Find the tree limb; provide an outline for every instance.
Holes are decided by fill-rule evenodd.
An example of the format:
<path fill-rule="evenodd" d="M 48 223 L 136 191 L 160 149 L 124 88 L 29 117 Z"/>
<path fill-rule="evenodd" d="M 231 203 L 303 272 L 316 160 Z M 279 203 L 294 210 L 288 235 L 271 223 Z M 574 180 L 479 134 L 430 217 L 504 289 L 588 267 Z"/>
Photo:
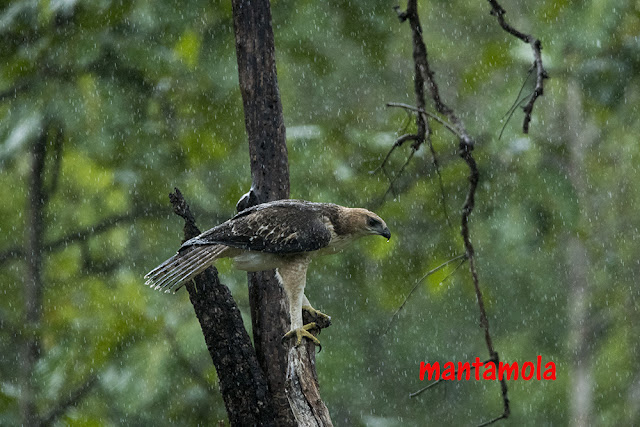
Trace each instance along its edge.
<path fill-rule="evenodd" d="M 43 427 L 53 425 L 59 417 L 65 414 L 68 409 L 78 404 L 94 387 L 98 383 L 99 375 L 94 373 L 88 376 L 82 383 L 69 393 L 67 398 L 60 401 L 48 412 L 44 415 L 38 423 L 38 425 Z"/>
<path fill-rule="evenodd" d="M 528 134 L 530 122 L 534 105 L 538 97 L 542 96 L 544 92 L 544 80 L 549 77 L 543 66 L 541 51 L 542 47 L 541 41 L 531 35 L 523 33 L 519 31 L 507 23 L 504 16 L 506 12 L 498 2 L 497 0 L 487 0 L 492 8 L 491 15 L 495 16 L 500 26 L 508 33 L 530 45 L 533 52 L 534 62 L 533 64 L 536 70 L 536 81 L 534 90 L 529 100 L 523 108 L 525 115 L 523 123 L 523 133 Z"/>
<path fill-rule="evenodd" d="M 483 329 L 487 348 L 491 359 L 498 365 L 499 357 L 493 346 L 488 319 L 479 282 L 475 261 L 475 252 L 470 236 L 469 219 L 475 205 L 475 196 L 479 179 L 479 171 L 475 160 L 472 154 L 475 144 L 462 122 L 451 108 L 445 104 L 440 95 L 438 86 L 428 61 L 427 50 L 422 39 L 422 29 L 419 18 L 417 6 L 417 0 L 408 0 L 406 11 L 398 14 L 401 21 L 408 20 L 412 31 L 414 50 L 414 61 L 430 91 L 432 100 L 437 111 L 446 116 L 451 124 L 448 128 L 457 135 L 459 143 L 459 154 L 469 168 L 469 185 L 466 198 L 461 213 L 461 234 L 465 249 L 466 258 L 469 262 L 469 267 L 473 282 L 480 314 L 480 324 Z M 508 400 L 506 382 L 503 378 L 500 382 L 503 402 L 503 414 L 482 425 L 487 425 L 500 419 L 507 418 L 510 413 L 509 398 Z"/>
<path fill-rule="evenodd" d="M 219 282 L 217 271 L 213 266 L 185 285 L 200 324 L 208 350 L 218 373 L 220 388 L 231 425 L 261 425 L 270 426 L 274 425 L 274 409 L 265 377 L 260 367 L 250 339 L 242 321 L 240 312 L 228 288 Z M 185 219 L 185 241 L 201 233 L 195 223 L 195 219 L 178 188 L 169 196 L 175 213 Z"/>
<path fill-rule="evenodd" d="M 43 253 L 50 253 L 64 248 L 70 244 L 81 241 L 85 241 L 91 237 L 94 237 L 126 222 L 134 221 L 142 217 L 153 216 L 166 211 L 166 207 L 158 206 L 153 206 L 148 208 L 138 209 L 129 212 L 115 215 L 105 219 L 94 225 L 79 229 L 53 241 L 43 244 L 42 249 Z M 0 266 L 4 263 L 12 259 L 24 257 L 26 253 L 24 247 L 19 246 L 15 246 L 0 252 Z"/>

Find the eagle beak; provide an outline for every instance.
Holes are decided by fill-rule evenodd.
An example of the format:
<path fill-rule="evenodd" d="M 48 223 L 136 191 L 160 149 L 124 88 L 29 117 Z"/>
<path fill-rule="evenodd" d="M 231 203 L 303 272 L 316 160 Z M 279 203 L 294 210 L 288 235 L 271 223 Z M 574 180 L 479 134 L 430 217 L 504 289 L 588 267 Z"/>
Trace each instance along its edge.
<path fill-rule="evenodd" d="M 384 227 L 381 232 L 380 235 L 386 238 L 389 240 L 391 236 L 390 229 L 389 231 L 388 227 Z"/>

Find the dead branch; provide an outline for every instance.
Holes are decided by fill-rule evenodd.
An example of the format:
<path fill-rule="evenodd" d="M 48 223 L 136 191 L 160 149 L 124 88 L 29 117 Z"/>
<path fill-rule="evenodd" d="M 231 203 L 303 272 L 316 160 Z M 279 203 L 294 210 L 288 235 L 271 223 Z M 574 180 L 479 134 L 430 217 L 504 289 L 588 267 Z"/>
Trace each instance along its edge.
<path fill-rule="evenodd" d="M 190 300 L 201 326 L 207 347 L 217 371 L 220 385 L 220 391 L 223 397 L 231 425 L 275 425 L 273 404 L 265 377 L 260 367 L 250 339 L 243 324 L 240 312 L 228 288 L 219 282 L 217 271 L 214 267 L 210 267 L 186 285 Z M 194 237 L 200 233 L 189 207 L 178 188 L 169 196 L 175 213 L 185 219 L 185 240 Z"/>
<path fill-rule="evenodd" d="M 445 120 L 435 114 L 431 113 L 423 108 L 420 108 L 407 104 L 395 102 L 388 102 L 385 106 L 392 107 L 397 107 L 423 114 L 436 121 L 442 125 L 452 133 L 459 138 L 462 136 L 454 126 Z"/>
<path fill-rule="evenodd" d="M 489 353 L 490 359 L 498 363 L 499 357 L 493 346 L 488 319 L 479 282 L 475 261 L 475 252 L 470 236 L 469 219 L 475 205 L 475 196 L 479 179 L 479 171 L 475 160 L 472 154 L 475 144 L 462 122 L 452 109 L 442 100 L 436 80 L 428 61 L 427 50 L 422 38 L 422 29 L 419 18 L 417 6 L 417 0 L 408 0 L 406 12 L 398 13 L 401 22 L 409 21 L 413 38 L 415 68 L 420 71 L 422 78 L 429 89 L 436 111 L 446 117 L 451 125 L 447 128 L 458 136 L 459 146 L 459 155 L 469 167 L 469 185 L 466 198 L 461 213 L 461 234 L 465 249 L 465 256 L 468 261 L 480 313 L 480 324 L 483 329 L 487 348 Z M 510 412 L 506 381 L 500 380 L 503 403 L 503 414 L 489 421 L 489 424 L 509 416 Z M 425 113 L 424 108 L 410 107 L 420 111 Z"/>
<path fill-rule="evenodd" d="M 542 47 L 541 41 L 529 34 L 522 33 L 506 22 L 505 17 L 506 12 L 498 2 L 497 0 L 487 0 L 492 8 L 491 15 L 495 16 L 500 26 L 508 33 L 530 45 L 533 52 L 534 61 L 533 65 L 536 71 L 536 81 L 534 90 L 528 102 L 524 105 L 523 110 L 525 115 L 523 123 L 523 133 L 528 134 L 533 108 L 536 101 L 544 92 L 544 80 L 549 77 L 543 66 L 541 51 Z"/>
<path fill-rule="evenodd" d="M 444 216 L 447 223 L 450 228 L 452 227 L 449 217 L 443 181 L 438 156 L 433 145 L 431 137 L 431 129 L 427 119 L 430 118 L 438 122 L 455 135 L 460 136 L 452 125 L 435 114 L 428 112 L 424 107 L 424 95 L 422 91 L 422 101 L 417 103 L 423 107 L 415 107 L 404 103 L 388 102 L 386 107 L 397 107 L 416 112 L 417 127 L 420 128 L 420 123 L 424 123 L 424 134 L 422 138 L 418 138 L 417 135 L 404 135 L 397 140 L 387 154 L 381 165 L 371 173 L 383 168 L 390 157 L 393 151 L 406 140 L 414 139 L 415 143 L 412 146 L 412 152 L 399 173 L 398 178 L 406 167 L 411 159 L 422 143 L 427 142 L 432 156 L 432 162 L 438 179 Z M 385 194 L 382 199 L 388 194 L 396 180 L 394 180 Z"/>
<path fill-rule="evenodd" d="M 319 391 L 319 385 L 317 375 L 315 369 L 312 365 L 304 362 L 310 358 L 309 352 L 315 352 L 315 347 L 307 345 L 301 345 L 297 347 L 291 346 L 289 351 L 286 386 L 288 400 L 294 414 L 299 425 L 304 426 L 315 426 L 319 427 L 324 426 L 328 427 L 333 426 L 328 410 L 321 398 Z"/>
<path fill-rule="evenodd" d="M 192 281 L 186 284 L 187 291 L 202 330 L 206 344 L 216 369 L 220 383 L 220 389 L 231 425 L 275 425 L 273 407 L 266 380 L 259 364 L 248 334 L 244 326 L 240 312 L 228 288 L 219 281 L 216 267 L 210 267 Z M 185 220 L 185 240 L 195 237 L 200 233 L 190 208 L 178 188 L 170 197 L 174 212 Z"/>

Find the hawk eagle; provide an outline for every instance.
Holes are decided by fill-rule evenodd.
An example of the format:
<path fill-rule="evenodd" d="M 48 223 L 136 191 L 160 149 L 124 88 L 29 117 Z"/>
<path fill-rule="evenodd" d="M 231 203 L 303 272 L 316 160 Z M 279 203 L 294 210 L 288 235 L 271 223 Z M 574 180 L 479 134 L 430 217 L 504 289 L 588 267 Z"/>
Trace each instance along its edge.
<path fill-rule="evenodd" d="M 232 258 L 235 269 L 250 271 L 256 271 L 276 269 L 276 276 L 284 288 L 289 304 L 291 329 L 284 338 L 295 336 L 297 346 L 304 336 L 319 344 L 318 340 L 307 331 L 316 328 L 315 322 L 303 326 L 302 307 L 321 316 L 325 316 L 312 308 L 304 295 L 307 268 L 311 260 L 317 256 L 337 253 L 358 238 L 369 235 L 380 235 L 389 239 L 391 234 L 384 221 L 374 213 L 362 208 L 350 208 L 328 203 L 316 203 L 299 200 L 279 200 L 257 205 L 242 211 L 227 221 L 185 242 L 174 256 L 165 261 L 146 275 L 146 284 L 157 290 L 174 291 L 210 266 L 219 258 Z"/>

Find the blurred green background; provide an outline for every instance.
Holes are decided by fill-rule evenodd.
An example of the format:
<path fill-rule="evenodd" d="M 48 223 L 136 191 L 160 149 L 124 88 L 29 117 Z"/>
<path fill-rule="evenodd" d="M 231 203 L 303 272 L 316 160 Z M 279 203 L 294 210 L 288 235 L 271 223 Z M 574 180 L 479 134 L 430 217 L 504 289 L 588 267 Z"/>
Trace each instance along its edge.
<path fill-rule="evenodd" d="M 25 0 L 2 2 L 0 23 L 0 425 L 19 425 L 21 345 L 31 332 L 40 337 L 40 357 L 32 373 L 38 411 L 44 415 L 89 379 L 95 379 L 80 400 L 57 418 L 58 425 L 210 425 L 226 416 L 216 376 L 186 292 L 166 296 L 143 287 L 142 275 L 176 251 L 182 236 L 182 220 L 171 213 L 167 195 L 177 185 L 190 203 L 202 230 L 233 216 L 236 202 L 250 187 L 249 161 L 237 75 L 230 1 Z M 640 271 L 639 148 L 640 1 L 501 0 L 512 25 L 543 40 L 545 65 L 551 77 L 535 107 L 529 137 L 521 133 L 522 113 L 518 110 L 497 138 L 533 60 L 529 47 L 500 30 L 486 1 L 436 0 L 419 3 L 429 57 L 445 101 L 454 108 L 478 143 L 475 153 L 482 174 L 471 231 L 496 349 L 504 361 L 555 361 L 557 381 L 508 381 L 513 413 L 507 425 L 618 424 L 640 423 L 640 296 L 635 280 Z M 387 221 L 394 238 L 364 240 L 341 255 L 315 261 L 308 275 L 307 294 L 313 305 L 332 316 L 334 324 L 322 332 L 323 351 L 316 356 L 321 392 L 336 425 L 394 426 L 476 424 L 502 413 L 499 384 L 483 381 L 446 383 L 411 400 L 408 395 L 426 385 L 418 379 L 420 361 L 470 361 L 487 358 L 474 292 L 466 264 L 444 282 L 451 266 L 423 282 L 384 335 L 392 315 L 420 276 L 463 251 L 458 218 L 467 188 L 467 168 L 458 156 L 454 137 L 435 124 L 433 142 L 439 158 L 451 228 L 444 215 L 437 175 L 426 147 L 421 148 L 399 178 L 397 174 L 410 152 L 409 145 L 395 151 L 384 173 L 374 173 L 396 137 L 414 126 L 405 112 L 384 107 L 387 102 L 414 103 L 410 28 L 399 23 L 391 1 L 276 1 L 272 4 L 279 81 L 286 122 L 293 198 L 372 208 Z M 53 189 L 45 206 L 42 324 L 35 332 L 24 329 L 25 248 L 31 147 L 42 132 L 48 132 L 44 187 Z M 245 274 L 224 262 L 218 267 L 250 326 Z M 395 189 L 385 196 L 391 178 Z"/>

